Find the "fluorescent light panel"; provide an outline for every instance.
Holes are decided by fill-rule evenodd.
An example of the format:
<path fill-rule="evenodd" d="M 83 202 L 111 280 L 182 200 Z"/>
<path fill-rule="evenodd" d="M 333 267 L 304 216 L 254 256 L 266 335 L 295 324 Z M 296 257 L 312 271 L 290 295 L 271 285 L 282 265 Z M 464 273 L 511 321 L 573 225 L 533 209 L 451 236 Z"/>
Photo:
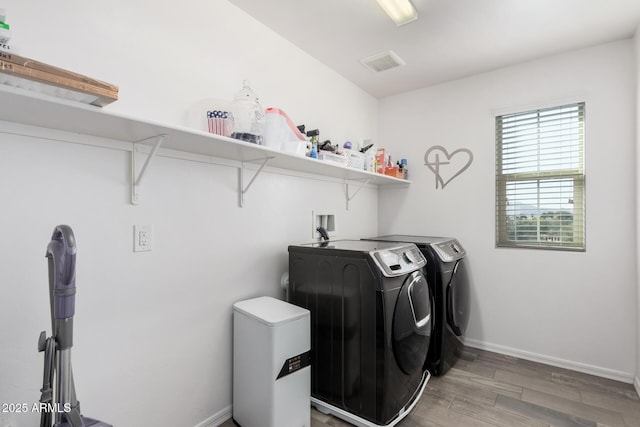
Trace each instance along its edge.
<path fill-rule="evenodd" d="M 379 4 L 398 27 L 414 21 L 417 19 L 417 12 L 409 0 L 376 0 Z"/>

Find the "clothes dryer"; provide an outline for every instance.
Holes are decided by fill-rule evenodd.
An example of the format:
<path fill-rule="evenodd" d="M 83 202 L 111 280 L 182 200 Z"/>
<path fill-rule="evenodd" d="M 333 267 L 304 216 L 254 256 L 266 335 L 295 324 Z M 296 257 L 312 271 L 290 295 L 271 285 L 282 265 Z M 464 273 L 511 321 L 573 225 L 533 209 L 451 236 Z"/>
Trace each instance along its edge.
<path fill-rule="evenodd" d="M 434 297 L 435 306 L 434 315 L 434 330 L 425 366 L 430 373 L 437 376 L 445 374 L 459 359 L 463 350 L 463 339 L 469 322 L 470 310 L 470 286 L 465 257 L 466 252 L 456 238 L 403 235 L 387 235 L 365 239 L 370 240 L 393 242 L 405 242 L 414 243 L 420 250 L 427 260 L 426 270 L 426 277 Z"/>
<path fill-rule="evenodd" d="M 321 412 L 330 413 L 358 426 L 393 426 L 406 416 L 419 399 L 430 376 L 423 368 L 430 344 L 432 331 L 432 297 L 422 270 L 427 261 L 414 244 L 347 240 L 289 246 L 289 282 L 287 286 L 289 302 L 311 311 L 311 401 Z"/>

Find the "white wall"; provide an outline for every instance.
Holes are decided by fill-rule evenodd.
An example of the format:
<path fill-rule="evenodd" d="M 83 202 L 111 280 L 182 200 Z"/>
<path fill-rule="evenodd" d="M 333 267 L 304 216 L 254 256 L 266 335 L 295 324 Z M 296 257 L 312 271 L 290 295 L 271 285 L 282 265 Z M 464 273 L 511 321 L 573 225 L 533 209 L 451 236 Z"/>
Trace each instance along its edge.
<path fill-rule="evenodd" d="M 635 188 L 635 83 L 632 42 L 627 40 L 560 55 L 384 99 L 380 102 L 380 141 L 394 152 L 405 152 L 410 168 L 411 188 L 401 192 L 381 191 L 379 195 L 379 228 L 381 233 L 408 233 L 457 236 L 467 249 L 472 279 L 472 312 L 468 336 L 469 344 L 632 382 L 636 368 Z M 494 239 L 495 137 L 494 113 L 520 110 L 574 100 L 586 100 L 586 142 L 586 253 L 496 248 Z M 440 144 L 450 151 L 460 148 L 472 149 L 475 158 L 470 168 L 442 189 L 435 190 L 435 176 L 424 165 L 423 157 L 427 148 Z"/>
<path fill-rule="evenodd" d="M 249 16 L 226 0 L 189 0 L 178 7 L 173 0 L 105 1 L 64 0 L 53 2 L 30 0 L 5 0 L 3 4 L 12 33 L 11 43 L 18 54 L 71 70 L 118 85 L 121 99 L 105 108 L 151 119 L 178 124 L 190 124 L 189 109 L 206 99 L 213 103 L 230 101 L 242 87 L 242 81 L 248 78 L 263 107 L 278 107 L 288 113 L 296 124 L 305 123 L 309 129 L 320 128 L 322 139 L 328 138 L 335 142 L 376 135 L 376 100 Z"/>
<path fill-rule="evenodd" d="M 50 330 L 45 249 L 55 225 L 65 223 L 73 227 L 78 242 L 76 331 L 73 357 L 76 385 L 84 413 L 119 426 L 194 425 L 230 417 L 231 393 L 232 302 L 260 295 L 282 296 L 278 281 L 287 268 L 287 244 L 311 241 L 311 210 L 336 213 L 340 237 L 371 235 L 377 231 L 377 191 L 371 186 L 361 191 L 347 210 L 342 183 L 271 172 L 261 175 L 248 192 L 244 209 L 238 206 L 238 168 L 211 164 L 211 159 L 196 156 L 172 157 L 165 151 L 153 161 L 143 184 L 141 205 L 129 204 L 129 145 L 0 122 L 0 220 L 4 244 L 0 244 L 0 402 L 35 403 L 40 397 L 43 357 L 35 349 L 40 330 Z M 120 100 L 106 108 L 137 116 L 186 125 L 189 108 L 203 98 L 228 100 L 240 89 L 242 78 L 249 78 L 263 105 L 281 107 L 297 122 L 320 128 L 322 136 L 337 141 L 377 136 L 377 101 L 223 0 L 192 0 L 176 8 L 175 2 L 149 0 L 97 2 L 66 0 L 51 2 L 7 0 L 3 3 L 20 54 L 120 85 Z M 154 251 L 146 253 L 132 253 L 133 224 L 154 225 Z M 0 413 L 0 426 L 36 426 L 38 414 Z"/>
<path fill-rule="evenodd" d="M 636 292 L 637 304 L 637 314 L 636 341 L 637 345 L 636 352 L 636 365 L 634 385 L 639 395 L 640 393 L 640 270 L 638 266 L 640 266 L 640 216 L 637 214 L 640 213 L 640 26 L 639 24 L 634 39 L 635 54 L 636 102 L 636 201 L 636 252 L 636 282 L 637 288 Z"/>

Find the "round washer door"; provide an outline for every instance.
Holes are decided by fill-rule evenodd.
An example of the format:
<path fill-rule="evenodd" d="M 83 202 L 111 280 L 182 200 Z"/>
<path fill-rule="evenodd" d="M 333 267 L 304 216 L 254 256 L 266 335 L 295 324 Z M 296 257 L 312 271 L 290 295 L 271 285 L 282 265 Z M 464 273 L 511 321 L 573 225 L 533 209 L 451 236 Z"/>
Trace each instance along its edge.
<path fill-rule="evenodd" d="M 393 334 L 392 339 L 394 355 L 398 364 L 402 371 L 409 375 L 415 372 L 423 367 L 429 347 L 432 328 L 432 297 L 426 279 L 420 271 L 416 271 L 407 277 L 398 295 L 393 320 Z"/>
<path fill-rule="evenodd" d="M 461 259 L 456 262 L 449 284 L 446 287 L 447 308 L 446 312 L 447 322 L 454 333 L 458 336 L 464 336 L 469 322 L 470 308 L 470 295 L 469 282 L 466 267 L 466 263 Z"/>

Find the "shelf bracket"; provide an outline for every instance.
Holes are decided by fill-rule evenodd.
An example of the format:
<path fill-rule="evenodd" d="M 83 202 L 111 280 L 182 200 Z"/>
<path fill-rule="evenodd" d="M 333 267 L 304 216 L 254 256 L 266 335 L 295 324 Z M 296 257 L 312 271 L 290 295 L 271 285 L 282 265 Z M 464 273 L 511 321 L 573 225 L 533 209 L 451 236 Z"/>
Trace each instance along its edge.
<path fill-rule="evenodd" d="M 247 192 L 258 176 L 262 171 L 269 161 L 275 157 L 271 156 L 270 157 L 262 158 L 246 161 L 241 161 L 240 178 L 240 207 L 244 207 L 244 196 Z M 244 179 L 245 163 L 252 162 L 258 162 L 260 161 L 262 162 L 259 168 L 255 173 L 249 183 L 244 187 Z"/>
<path fill-rule="evenodd" d="M 346 200 L 346 209 L 349 210 L 350 201 L 359 193 L 361 189 L 367 185 L 371 180 L 371 178 L 369 178 L 361 185 L 360 185 L 352 195 L 349 195 L 349 183 L 345 183 L 346 190 L 345 188 Z"/>
<path fill-rule="evenodd" d="M 133 143 L 133 148 L 131 154 L 131 203 L 135 205 L 139 203 L 139 194 L 138 190 L 147 169 L 152 159 L 155 155 L 157 150 L 167 136 L 166 133 L 154 136 Z M 157 139 L 141 168 L 139 173 L 136 173 L 136 154 L 139 150 L 139 143 L 155 138 Z"/>

